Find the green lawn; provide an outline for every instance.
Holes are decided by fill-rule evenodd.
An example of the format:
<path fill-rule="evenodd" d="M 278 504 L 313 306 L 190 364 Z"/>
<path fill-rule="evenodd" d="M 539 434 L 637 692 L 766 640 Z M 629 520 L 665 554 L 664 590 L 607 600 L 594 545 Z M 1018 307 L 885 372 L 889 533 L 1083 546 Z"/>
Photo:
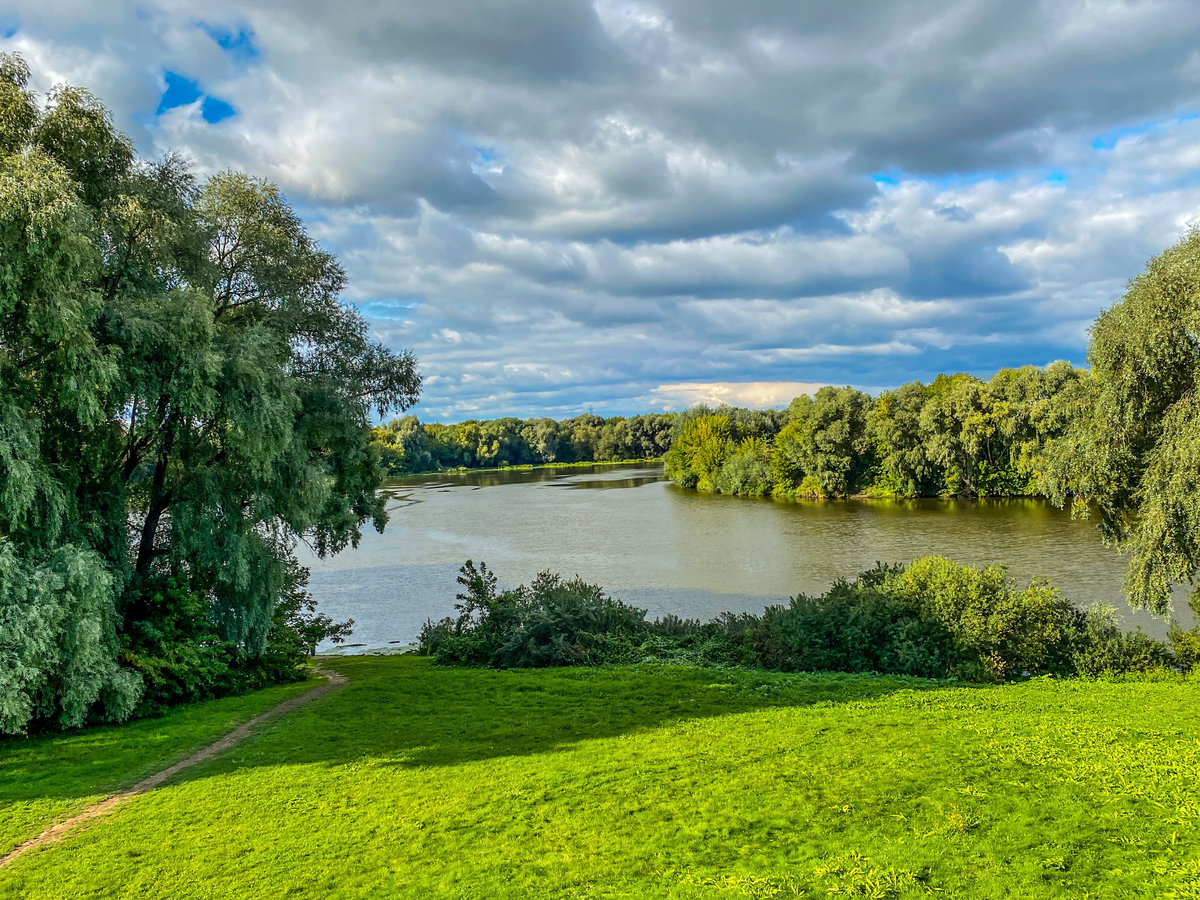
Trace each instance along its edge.
<path fill-rule="evenodd" d="M 0 739 L 0 857 L 47 826 L 67 818 L 99 799 L 125 788 L 187 756 L 291 696 L 314 687 L 316 680 L 258 691 L 253 694 L 179 708 L 162 718 L 140 720 L 120 726 L 87 729 L 63 736 L 25 739 Z"/>
<path fill-rule="evenodd" d="M 978 897 L 1200 897 L 1200 684 L 1052 682 L 978 688 L 884 678 L 786 675 L 673 668 L 535 671 L 437 670 L 420 658 L 394 657 L 338 660 L 351 685 L 297 711 L 256 739 L 56 846 L 24 857 L 0 875 L 0 897 L 656 897 L 925 896 Z M 38 744 L 48 767 L 75 737 Z"/>

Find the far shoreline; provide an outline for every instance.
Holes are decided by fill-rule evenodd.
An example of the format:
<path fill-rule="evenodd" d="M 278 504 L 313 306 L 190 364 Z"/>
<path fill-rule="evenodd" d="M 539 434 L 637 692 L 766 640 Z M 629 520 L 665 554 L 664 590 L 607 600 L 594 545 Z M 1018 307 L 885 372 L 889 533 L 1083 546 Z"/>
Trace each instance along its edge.
<path fill-rule="evenodd" d="M 481 472 L 533 471 L 543 469 L 566 469 L 590 467 L 610 467 L 635 464 L 660 464 L 664 461 L 662 457 L 597 461 L 562 462 L 486 467 L 452 467 L 406 473 L 390 474 L 385 477 L 385 481 L 432 475 L 460 475 Z"/>

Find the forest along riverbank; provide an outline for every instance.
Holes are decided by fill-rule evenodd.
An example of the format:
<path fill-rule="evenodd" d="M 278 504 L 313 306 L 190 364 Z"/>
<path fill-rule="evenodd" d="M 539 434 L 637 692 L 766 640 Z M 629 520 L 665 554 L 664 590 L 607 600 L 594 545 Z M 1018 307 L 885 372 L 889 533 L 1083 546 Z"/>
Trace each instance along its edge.
<path fill-rule="evenodd" d="M 1161 637 L 1165 624 L 1142 611 L 1128 610 L 1121 593 L 1125 559 L 1102 544 L 1094 524 L 1079 521 L 1041 500 L 883 500 L 793 501 L 754 500 L 684 491 L 664 481 L 661 465 L 636 464 L 564 470 L 481 471 L 394 479 L 388 483 L 390 522 L 384 534 L 366 533 L 358 550 L 344 552 L 332 560 L 302 559 L 312 569 L 311 590 L 325 613 L 357 621 L 350 651 L 399 647 L 415 639 L 424 620 L 453 614 L 457 570 L 466 559 L 484 560 L 512 587 L 547 569 L 601 584 L 615 596 L 648 609 L 652 617 L 669 613 L 706 620 L 726 610 L 757 612 L 798 592 L 820 594 L 837 578 L 851 576 L 876 564 L 938 554 L 972 565 L 1002 562 L 1022 584 L 1033 576 L 1047 577 L 1079 606 L 1102 600 L 1117 607 L 1125 624 Z M 1190 628 L 1190 611 L 1179 601 L 1175 617 Z"/>

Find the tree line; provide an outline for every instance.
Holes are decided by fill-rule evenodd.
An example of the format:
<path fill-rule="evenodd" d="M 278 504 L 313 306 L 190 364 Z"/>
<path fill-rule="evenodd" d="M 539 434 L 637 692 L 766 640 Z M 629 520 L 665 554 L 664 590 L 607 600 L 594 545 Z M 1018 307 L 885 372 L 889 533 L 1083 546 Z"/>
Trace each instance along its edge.
<path fill-rule="evenodd" d="M 785 424 L 768 437 L 741 428 L 742 412 L 702 410 L 681 418 L 665 463 L 670 477 L 685 487 L 750 495 L 779 494 L 837 497 L 858 493 L 893 496 L 998 496 L 1041 495 L 1083 517 L 1097 516 L 1105 542 L 1130 556 L 1125 585 L 1128 602 L 1162 616 L 1170 612 L 1172 586 L 1194 583 L 1200 561 L 1200 227 L 1194 227 L 1174 245 L 1150 261 L 1118 302 L 1099 316 L 1092 329 L 1086 371 L 1058 361 L 1044 368 L 1004 369 L 986 383 L 969 375 L 940 376 L 929 385 L 914 382 L 875 398 L 849 388 L 826 388 L 792 402 Z"/>
<path fill-rule="evenodd" d="M 488 420 L 470 420 L 455 424 L 421 423 L 414 414 L 398 418 L 374 429 L 371 439 L 386 472 L 391 475 L 459 468 L 486 468 L 563 463 L 661 458 L 671 444 L 676 413 L 605 417 L 587 414 L 559 421 L 549 418 L 522 419 L 507 417 Z"/>
<path fill-rule="evenodd" d="M 1047 493 L 1041 482 L 1047 467 L 1047 456 L 1090 407 L 1095 386 L 1089 372 L 1059 361 L 1042 368 L 1031 366 L 1001 370 L 988 382 L 964 373 L 937 376 L 929 385 L 915 381 L 874 397 L 849 387 L 824 387 L 813 396 L 798 396 L 780 416 L 726 408 L 697 407 L 681 418 L 666 458 L 667 475 L 682 487 L 753 496 L 775 495 L 832 498 L 859 495 L 882 497 L 970 497 L 1029 496 Z"/>

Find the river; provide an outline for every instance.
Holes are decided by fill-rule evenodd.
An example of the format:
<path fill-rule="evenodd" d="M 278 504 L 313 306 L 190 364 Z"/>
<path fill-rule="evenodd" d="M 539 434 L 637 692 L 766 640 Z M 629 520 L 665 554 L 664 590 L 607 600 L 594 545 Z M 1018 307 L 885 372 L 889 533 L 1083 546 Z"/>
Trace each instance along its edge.
<path fill-rule="evenodd" d="M 303 554 L 301 561 L 311 569 L 310 589 L 321 610 L 338 620 L 353 618 L 357 625 L 345 648 L 352 652 L 403 646 L 414 640 L 425 620 L 453 614 L 457 570 L 465 560 L 486 561 L 506 587 L 526 582 L 543 570 L 581 576 L 655 616 L 665 613 L 706 620 L 726 610 L 757 612 L 796 593 L 821 594 L 836 577 L 851 576 L 879 561 L 898 562 L 937 553 L 968 564 L 1004 563 L 1020 583 L 1035 576 L 1049 578 L 1069 599 L 1083 606 L 1099 600 L 1117 606 L 1125 625 L 1159 636 L 1166 632 L 1162 621 L 1127 607 L 1120 592 L 1125 559 L 1102 544 L 1096 528 L 1038 500 L 793 501 L 761 500 L 686 492 L 663 479 L 661 466 L 643 465 L 486 472 L 395 479 L 386 485 L 390 521 L 383 535 L 369 530 L 358 547 L 323 561 Z M 1190 627 L 1190 611 L 1177 599 L 1175 616 Z"/>

